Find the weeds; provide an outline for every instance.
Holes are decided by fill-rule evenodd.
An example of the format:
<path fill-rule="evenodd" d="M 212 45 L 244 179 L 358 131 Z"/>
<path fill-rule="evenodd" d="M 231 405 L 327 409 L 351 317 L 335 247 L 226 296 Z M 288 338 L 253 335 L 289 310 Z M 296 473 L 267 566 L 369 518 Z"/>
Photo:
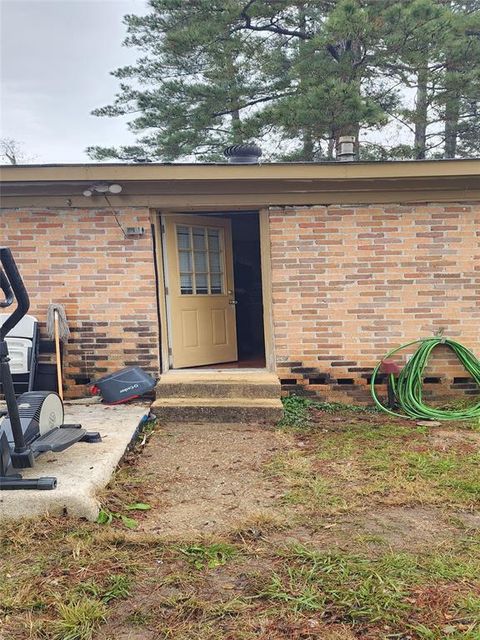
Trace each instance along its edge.
<path fill-rule="evenodd" d="M 61 601 L 57 605 L 58 618 L 52 625 L 52 633 L 54 640 L 91 640 L 94 636 L 95 631 L 106 618 L 106 606 L 99 600 L 87 597 L 84 597 L 74 602 L 66 604 Z"/>
<path fill-rule="evenodd" d="M 129 529 L 134 529 L 138 527 L 138 521 L 134 519 L 123 514 L 110 511 L 107 507 L 100 509 L 96 522 L 97 524 L 106 525 L 112 524 L 116 519 Z"/>
<path fill-rule="evenodd" d="M 207 568 L 212 569 L 225 564 L 236 555 L 237 549 L 233 546 L 226 543 L 216 543 L 209 545 L 198 544 L 178 547 L 178 549 L 196 569 L 202 569 Z"/>
<path fill-rule="evenodd" d="M 122 513 L 110 511 L 107 507 L 100 509 L 96 522 L 102 525 L 107 525 L 111 524 L 115 521 L 122 523 L 127 529 L 136 529 L 139 524 L 137 520 Z M 126 511 L 147 511 L 151 509 L 150 505 L 142 502 L 136 502 L 125 506 Z"/>
<path fill-rule="evenodd" d="M 284 416 L 278 426 L 282 428 L 305 429 L 312 426 L 314 422 L 310 414 L 310 410 L 316 410 L 331 414 L 343 412 L 349 412 L 359 414 L 375 414 L 379 411 L 376 407 L 352 405 L 335 402 L 322 402 L 296 395 L 290 395 L 282 399 L 284 411 Z"/>
<path fill-rule="evenodd" d="M 118 598 L 126 598 L 130 593 L 131 583 L 131 579 L 129 576 L 122 574 L 117 574 L 109 577 L 106 585 L 101 585 L 93 580 L 81 583 L 77 586 L 76 590 L 78 593 L 87 595 L 95 598 L 106 604 Z"/>
<path fill-rule="evenodd" d="M 463 595 L 452 604 L 451 620 L 461 619 L 473 628 L 477 628 L 480 617 L 478 594 L 473 584 L 470 588 L 465 584 L 465 580 L 478 578 L 479 562 L 462 560 L 455 553 L 439 558 L 432 555 L 416 556 L 406 553 L 389 553 L 374 558 L 351 554 L 321 552 L 299 545 L 293 545 L 282 554 L 285 559 L 282 569 L 274 573 L 266 587 L 258 594 L 264 599 L 280 603 L 295 613 L 313 611 L 320 611 L 323 617 L 343 620 L 352 623 L 381 624 L 383 628 L 404 629 L 410 625 L 410 619 L 416 615 L 419 604 L 415 597 L 419 585 L 428 585 L 441 580 L 450 585 L 454 593 L 455 583 L 462 584 Z M 422 638 L 437 638 L 430 625 L 413 625 Z"/>
<path fill-rule="evenodd" d="M 310 421 L 309 418 L 309 409 L 312 405 L 312 401 L 303 397 L 293 395 L 281 398 L 284 410 L 284 415 L 278 426 L 281 428 L 289 427 L 290 428 L 303 428 L 307 427 Z"/>
<path fill-rule="evenodd" d="M 311 408 L 331 414 L 342 412 L 348 412 L 360 414 L 375 414 L 379 412 L 379 409 L 375 406 L 366 406 L 354 405 L 336 402 L 324 402 L 312 401 Z"/>

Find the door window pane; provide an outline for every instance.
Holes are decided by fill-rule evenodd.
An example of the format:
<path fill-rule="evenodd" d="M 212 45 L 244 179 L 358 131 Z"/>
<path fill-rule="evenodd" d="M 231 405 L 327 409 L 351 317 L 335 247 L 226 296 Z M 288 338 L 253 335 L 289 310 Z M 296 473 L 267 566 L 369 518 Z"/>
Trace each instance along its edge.
<path fill-rule="evenodd" d="M 218 253 L 211 253 L 209 254 L 210 268 L 210 272 L 213 273 L 221 273 L 221 267 L 220 254 Z"/>
<path fill-rule="evenodd" d="M 206 251 L 205 240 L 205 229 L 201 227 L 193 227 L 193 240 L 194 250 L 202 251 Z"/>
<path fill-rule="evenodd" d="M 208 238 L 209 250 L 212 251 L 216 251 L 216 252 L 220 251 L 220 245 L 219 230 L 215 229 L 209 229 L 208 232 Z"/>
<path fill-rule="evenodd" d="M 178 253 L 178 268 L 180 276 L 180 295 L 218 295 L 223 294 L 225 290 L 223 264 L 223 229 L 195 226 L 177 225 L 176 229 Z"/>
<path fill-rule="evenodd" d="M 181 274 L 180 276 L 181 292 L 182 295 L 188 294 L 192 294 L 193 293 L 192 282 L 192 275 L 190 274 Z"/>
<path fill-rule="evenodd" d="M 191 272 L 193 271 L 192 266 L 191 253 L 186 251 L 180 251 L 179 254 L 179 258 L 180 272 Z"/>
<path fill-rule="evenodd" d="M 190 249 L 190 237 L 189 228 L 184 226 L 177 226 L 177 238 L 178 246 L 179 250 L 184 249 Z"/>
<path fill-rule="evenodd" d="M 218 274 L 211 274 L 210 278 L 211 280 L 211 293 L 214 294 L 220 294 L 223 292 L 222 289 L 222 276 L 219 272 Z"/>
<path fill-rule="evenodd" d="M 209 293 L 208 282 L 208 275 L 206 274 L 198 274 L 198 272 L 195 276 L 196 289 L 196 293 L 199 294 L 207 294 Z"/>
<path fill-rule="evenodd" d="M 195 255 L 195 273 L 208 273 L 207 258 L 207 252 L 195 252 L 194 257 Z"/>

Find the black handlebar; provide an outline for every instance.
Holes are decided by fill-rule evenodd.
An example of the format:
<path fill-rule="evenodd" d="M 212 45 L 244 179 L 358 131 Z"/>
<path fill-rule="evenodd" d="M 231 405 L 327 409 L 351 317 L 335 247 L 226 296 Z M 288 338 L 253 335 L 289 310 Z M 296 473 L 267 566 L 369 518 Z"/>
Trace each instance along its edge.
<path fill-rule="evenodd" d="M 17 307 L 0 328 L 0 341 L 3 341 L 8 332 L 27 314 L 30 304 L 29 297 L 23 282 L 10 249 L 6 247 L 0 247 L 0 262 L 4 270 L 0 272 L 0 285 L 5 295 L 5 300 L 0 306 L 5 307 L 10 306 L 13 302 L 13 297 L 16 299 Z"/>
<path fill-rule="evenodd" d="M 5 308 L 11 305 L 14 300 L 14 296 L 9 282 L 7 278 L 0 268 L 0 286 L 5 296 L 5 300 L 0 302 L 0 308 Z"/>

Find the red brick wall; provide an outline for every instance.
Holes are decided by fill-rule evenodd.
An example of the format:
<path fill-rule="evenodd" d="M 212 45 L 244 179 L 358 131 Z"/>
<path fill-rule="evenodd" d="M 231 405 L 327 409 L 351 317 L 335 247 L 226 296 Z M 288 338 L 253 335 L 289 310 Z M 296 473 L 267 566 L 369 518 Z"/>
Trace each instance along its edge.
<path fill-rule="evenodd" d="M 309 207 L 272 209 L 270 214 L 272 246 L 275 343 L 279 377 L 289 382 L 284 389 L 317 394 L 328 400 L 363 401 L 370 399 L 367 383 L 374 364 L 389 348 L 420 337 L 428 336 L 440 329 L 480 354 L 480 204 L 441 204 Z M 157 375 L 158 371 L 158 332 L 154 267 L 148 209 L 124 209 L 118 213 L 122 226 L 145 226 L 145 237 L 125 239 L 110 210 L 2 210 L 0 217 L 0 242 L 12 248 L 32 297 L 32 312 L 44 326 L 48 304 L 55 302 L 65 305 L 72 332 L 66 351 L 66 380 L 69 396 L 84 395 L 87 381 L 124 366 L 137 364 Z M 430 384 L 431 391 L 474 390 L 449 353 L 438 353 L 428 375 L 441 378 L 441 385 Z"/>
<path fill-rule="evenodd" d="M 270 217 L 273 267 L 273 301 L 276 353 L 279 377 L 285 381 L 284 390 L 317 394 L 326 399 L 344 401 L 369 400 L 368 380 L 374 365 L 389 349 L 409 341 L 428 336 L 443 328 L 446 336 L 459 340 L 480 356 L 480 204 L 420 204 L 415 205 L 325 206 L 271 209 Z M 429 369 L 429 377 L 440 377 L 440 384 L 427 385 L 427 391 L 446 394 L 458 390 L 475 393 L 475 387 L 465 379 L 467 375 L 448 350 L 440 348 Z"/>
<path fill-rule="evenodd" d="M 85 395 L 87 381 L 125 366 L 138 365 L 158 375 L 158 329 L 155 278 L 149 215 L 148 208 L 120 210 L 117 215 L 122 226 L 143 226 L 147 231 L 145 237 L 125 238 L 111 211 L 107 209 L 31 210 L 3 210 L 0 214 L 0 243 L 11 248 L 24 278 L 31 300 L 31 314 L 37 316 L 41 323 L 41 334 L 44 339 L 47 306 L 54 302 L 65 306 L 71 332 L 65 355 L 65 380 L 70 397 Z"/>

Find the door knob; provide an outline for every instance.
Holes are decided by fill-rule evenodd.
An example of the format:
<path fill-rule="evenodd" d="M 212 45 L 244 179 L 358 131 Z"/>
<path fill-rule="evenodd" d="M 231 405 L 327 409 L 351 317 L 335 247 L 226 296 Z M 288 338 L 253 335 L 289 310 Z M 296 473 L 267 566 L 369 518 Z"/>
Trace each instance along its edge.
<path fill-rule="evenodd" d="M 239 303 L 238 302 L 237 300 L 229 300 L 229 304 L 231 305 L 235 305 Z"/>

